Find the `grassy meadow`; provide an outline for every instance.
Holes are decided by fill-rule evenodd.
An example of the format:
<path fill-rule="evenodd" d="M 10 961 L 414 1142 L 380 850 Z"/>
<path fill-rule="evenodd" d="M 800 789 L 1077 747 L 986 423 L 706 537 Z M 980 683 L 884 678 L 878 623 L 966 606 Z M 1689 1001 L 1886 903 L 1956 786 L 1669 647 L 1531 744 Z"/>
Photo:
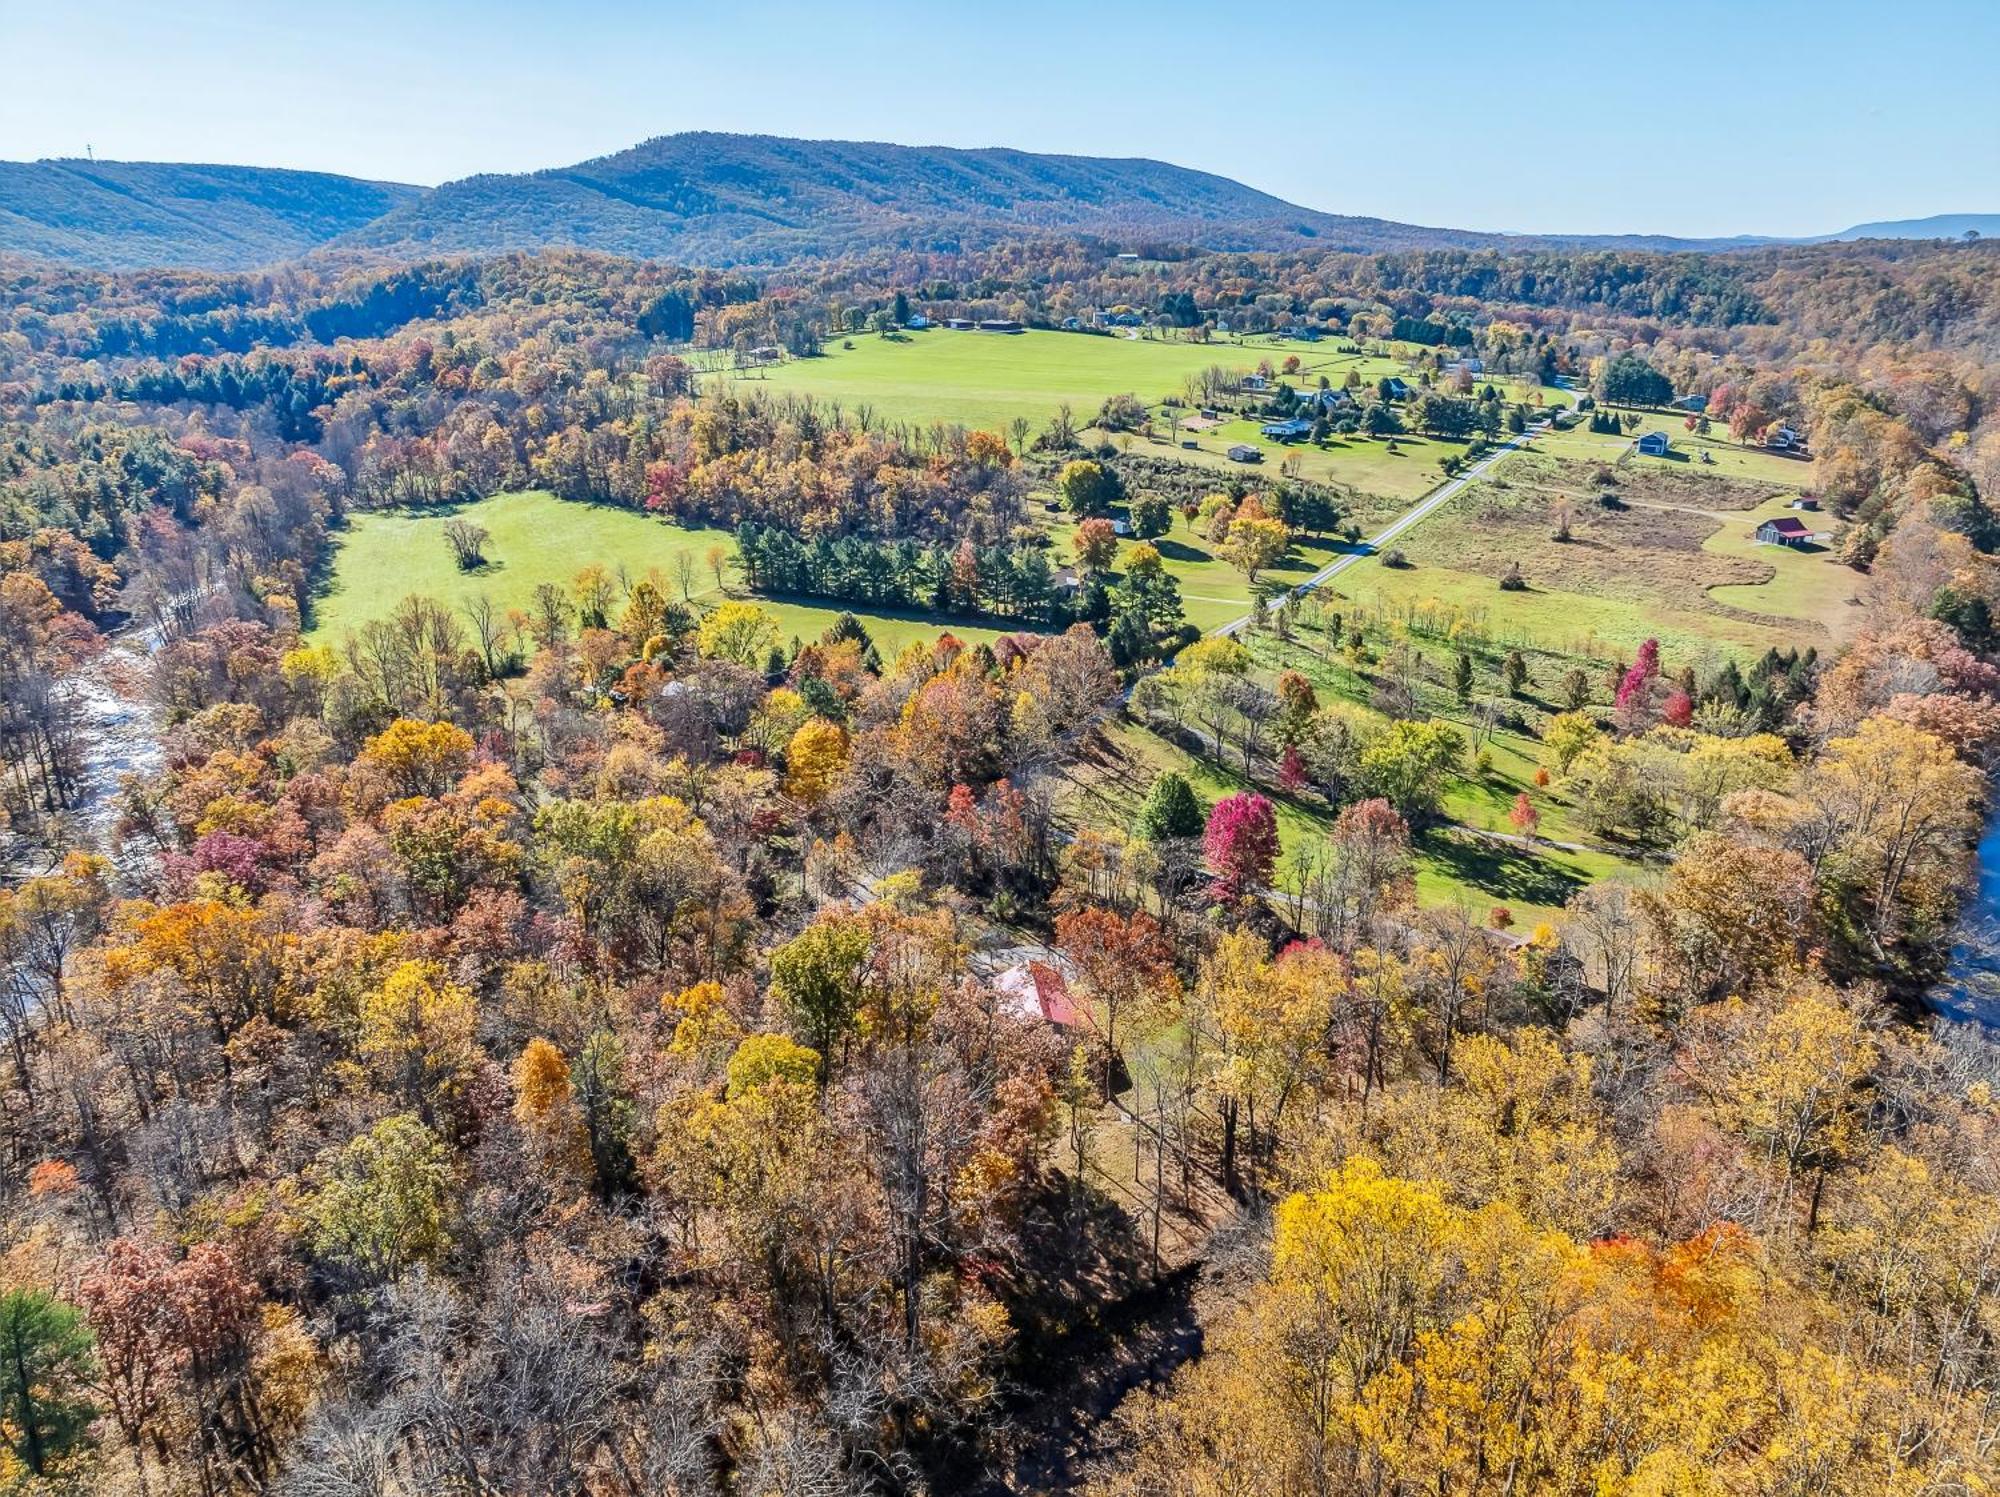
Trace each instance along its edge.
<path fill-rule="evenodd" d="M 1008 335 L 930 329 L 889 338 L 867 333 L 827 344 L 823 355 L 720 376 L 739 388 L 794 392 L 840 403 L 850 415 L 866 405 L 881 422 L 926 425 L 935 422 L 1002 431 L 1018 416 L 1040 431 L 1061 404 L 1069 403 L 1079 424 L 1088 422 L 1108 396 L 1129 392 L 1150 403 L 1184 394 L 1186 379 L 1214 366 L 1239 373 L 1299 356 L 1303 378 L 1315 383 L 1321 371 L 1338 382 L 1352 366 L 1379 367 L 1382 373 L 1400 372 L 1399 361 L 1335 353 L 1332 342 L 1311 343 L 1265 338 L 1199 343 L 1180 338 L 1130 338 L 1078 332 L 1032 331 Z"/>
<path fill-rule="evenodd" d="M 635 582 L 652 572 L 670 597 L 680 596 L 676 557 L 689 556 L 695 568 L 689 595 L 696 606 L 712 605 L 723 597 L 707 559 L 711 549 L 723 548 L 728 595 L 737 595 L 734 538 L 727 530 L 679 527 L 631 510 L 566 501 L 540 490 L 503 494 L 449 511 L 358 513 L 336 535 L 332 575 L 313 607 L 308 636 L 317 642 L 336 642 L 366 621 L 384 616 L 407 595 L 425 595 L 458 609 L 483 594 L 503 609 L 526 607 L 540 583 L 567 585 L 586 564 L 599 563 L 615 576 Z M 1002 631 L 906 614 L 852 609 L 885 654 L 914 639 L 932 639 L 946 630 L 968 641 L 996 639 Z M 756 598 L 778 620 L 783 638 L 815 639 L 843 609 L 819 601 Z M 485 567 L 469 572 L 458 569 L 442 529 L 453 515 L 485 527 L 491 534 Z"/>

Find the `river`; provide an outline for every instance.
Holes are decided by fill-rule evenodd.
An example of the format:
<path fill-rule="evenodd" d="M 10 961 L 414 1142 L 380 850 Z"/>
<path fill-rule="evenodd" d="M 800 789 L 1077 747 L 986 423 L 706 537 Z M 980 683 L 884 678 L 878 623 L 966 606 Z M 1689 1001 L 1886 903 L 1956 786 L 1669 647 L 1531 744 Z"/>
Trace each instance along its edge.
<path fill-rule="evenodd" d="M 1989 821 L 1977 849 L 1975 881 L 1967 897 L 1947 971 L 1930 995 L 1930 1007 L 1950 1019 L 1976 1022 L 1993 1029 L 2000 1029 L 2000 812 Z"/>

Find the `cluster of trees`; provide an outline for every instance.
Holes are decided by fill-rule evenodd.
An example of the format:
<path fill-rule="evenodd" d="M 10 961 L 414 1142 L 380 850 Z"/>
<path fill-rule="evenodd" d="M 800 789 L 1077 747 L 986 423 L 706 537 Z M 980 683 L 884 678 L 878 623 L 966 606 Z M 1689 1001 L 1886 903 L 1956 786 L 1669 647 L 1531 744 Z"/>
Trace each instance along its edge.
<path fill-rule="evenodd" d="M 876 607 L 920 608 L 950 615 L 989 615 L 1038 623 L 1067 622 L 1076 588 L 1060 589 L 1046 551 L 1034 546 L 975 547 L 969 539 L 952 548 L 923 545 L 912 539 L 888 541 L 848 535 L 837 540 L 821 535 L 804 542 L 791 533 L 746 522 L 737 530 L 738 556 L 746 584 L 758 591 L 831 598 Z"/>

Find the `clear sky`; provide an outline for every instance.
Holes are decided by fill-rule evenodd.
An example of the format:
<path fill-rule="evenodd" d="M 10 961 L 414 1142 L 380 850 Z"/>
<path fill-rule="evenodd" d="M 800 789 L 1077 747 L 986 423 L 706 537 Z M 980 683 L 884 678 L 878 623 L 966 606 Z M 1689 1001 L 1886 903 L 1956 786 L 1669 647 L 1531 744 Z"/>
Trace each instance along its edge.
<path fill-rule="evenodd" d="M 0 0 L 0 160 L 67 155 L 308 167 L 427 184 L 474 173 L 561 166 L 676 130 L 704 129 L 1153 157 L 1228 175 L 1311 207 L 1436 225 L 1524 231 L 1808 234 L 1870 220 L 2000 210 L 2000 0 L 1610 0 L 1274 4 L 909 0 L 743 4 L 725 0 L 334 0 Z"/>

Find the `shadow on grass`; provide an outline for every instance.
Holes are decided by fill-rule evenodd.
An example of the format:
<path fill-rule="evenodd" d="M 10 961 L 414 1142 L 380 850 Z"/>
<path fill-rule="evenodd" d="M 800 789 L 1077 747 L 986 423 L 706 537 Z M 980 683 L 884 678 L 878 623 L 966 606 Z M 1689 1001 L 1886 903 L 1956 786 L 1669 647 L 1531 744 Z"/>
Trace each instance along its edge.
<path fill-rule="evenodd" d="M 1424 833 L 1417 843 L 1423 856 L 1455 880 L 1503 900 L 1542 906 L 1561 906 L 1588 884 L 1587 876 L 1523 848 L 1441 829 Z"/>
<path fill-rule="evenodd" d="M 1206 563 L 1215 559 L 1212 553 L 1191 546 L 1181 541 L 1160 537 L 1152 542 L 1164 560 L 1191 563 Z"/>

